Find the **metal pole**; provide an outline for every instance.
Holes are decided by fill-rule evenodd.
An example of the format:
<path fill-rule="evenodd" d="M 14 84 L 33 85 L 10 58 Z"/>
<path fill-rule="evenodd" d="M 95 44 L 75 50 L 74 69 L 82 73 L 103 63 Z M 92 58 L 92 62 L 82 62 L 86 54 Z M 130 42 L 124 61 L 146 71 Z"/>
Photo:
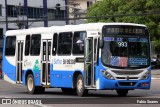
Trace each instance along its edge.
<path fill-rule="evenodd" d="M 43 13 L 44 23 L 44 27 L 48 27 L 48 20 L 47 7 L 47 0 L 43 0 Z"/>
<path fill-rule="evenodd" d="M 67 26 L 69 23 L 69 19 L 68 21 L 69 15 L 69 9 L 68 4 L 68 0 L 65 0 L 65 12 L 66 24 Z"/>
<path fill-rule="evenodd" d="M 25 21 L 25 29 L 28 29 L 28 1 L 26 0 L 24 0 L 24 15 L 25 15 L 27 19 Z"/>
<path fill-rule="evenodd" d="M 7 0 L 5 0 L 5 5 L 6 17 L 5 16 L 6 20 L 6 32 L 8 29 L 8 11 L 7 4 Z"/>

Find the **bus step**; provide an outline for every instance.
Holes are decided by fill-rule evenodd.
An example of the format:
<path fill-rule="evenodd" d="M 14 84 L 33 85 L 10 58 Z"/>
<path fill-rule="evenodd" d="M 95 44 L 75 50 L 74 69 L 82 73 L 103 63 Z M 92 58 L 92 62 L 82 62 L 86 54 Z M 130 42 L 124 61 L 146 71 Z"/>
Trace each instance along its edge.
<path fill-rule="evenodd" d="M 41 85 L 45 88 L 50 88 L 50 86 L 48 85 Z"/>
<path fill-rule="evenodd" d="M 94 86 L 88 85 L 90 86 L 86 85 L 85 88 L 88 89 L 96 89 L 96 86 Z"/>
<path fill-rule="evenodd" d="M 17 82 L 15 83 L 21 85 L 23 83 L 21 82 Z"/>
<path fill-rule="evenodd" d="M 19 85 L 23 85 L 20 83 L 16 83 L 16 85 L 21 86 Z"/>

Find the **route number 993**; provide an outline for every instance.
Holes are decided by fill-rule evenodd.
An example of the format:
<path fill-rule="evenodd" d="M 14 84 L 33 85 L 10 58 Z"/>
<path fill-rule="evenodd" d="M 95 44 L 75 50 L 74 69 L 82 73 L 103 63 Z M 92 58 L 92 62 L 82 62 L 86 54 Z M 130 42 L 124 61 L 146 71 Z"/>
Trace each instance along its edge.
<path fill-rule="evenodd" d="M 127 47 L 127 42 L 118 42 L 118 47 Z"/>

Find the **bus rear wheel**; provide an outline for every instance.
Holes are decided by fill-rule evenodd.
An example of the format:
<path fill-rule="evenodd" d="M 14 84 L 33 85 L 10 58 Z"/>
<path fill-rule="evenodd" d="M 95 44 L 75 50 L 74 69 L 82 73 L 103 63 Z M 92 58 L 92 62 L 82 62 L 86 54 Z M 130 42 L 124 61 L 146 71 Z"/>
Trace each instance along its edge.
<path fill-rule="evenodd" d="M 88 89 L 87 91 L 84 87 L 84 82 L 83 77 L 80 73 L 77 78 L 76 85 L 76 91 L 77 95 L 81 97 L 87 94 L 88 94 Z"/>
<path fill-rule="evenodd" d="M 27 78 L 27 89 L 29 94 L 37 94 L 44 93 L 45 89 L 44 87 L 39 86 L 35 86 L 34 78 L 32 74 L 29 74 Z"/>
<path fill-rule="evenodd" d="M 122 97 L 123 97 L 127 96 L 128 92 L 128 90 L 126 89 L 118 89 L 120 90 L 116 90 L 118 95 Z"/>

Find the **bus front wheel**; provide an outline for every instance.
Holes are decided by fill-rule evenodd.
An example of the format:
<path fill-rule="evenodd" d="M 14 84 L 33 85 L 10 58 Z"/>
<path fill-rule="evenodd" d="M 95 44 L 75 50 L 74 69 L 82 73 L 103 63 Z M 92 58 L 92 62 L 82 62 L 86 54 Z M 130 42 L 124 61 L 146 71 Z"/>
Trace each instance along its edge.
<path fill-rule="evenodd" d="M 32 74 L 29 74 L 27 78 L 27 89 L 29 94 L 39 94 L 44 92 L 45 90 L 45 88 L 40 86 L 35 86 L 34 78 Z"/>
<path fill-rule="evenodd" d="M 84 84 L 83 77 L 80 73 L 77 78 L 76 85 L 76 92 L 78 96 L 83 96 L 87 94 L 88 92 L 89 91 L 84 88 Z"/>
<path fill-rule="evenodd" d="M 124 89 L 118 89 L 120 90 L 116 90 L 118 95 L 122 97 L 123 97 L 127 96 L 128 92 L 128 90 Z"/>

